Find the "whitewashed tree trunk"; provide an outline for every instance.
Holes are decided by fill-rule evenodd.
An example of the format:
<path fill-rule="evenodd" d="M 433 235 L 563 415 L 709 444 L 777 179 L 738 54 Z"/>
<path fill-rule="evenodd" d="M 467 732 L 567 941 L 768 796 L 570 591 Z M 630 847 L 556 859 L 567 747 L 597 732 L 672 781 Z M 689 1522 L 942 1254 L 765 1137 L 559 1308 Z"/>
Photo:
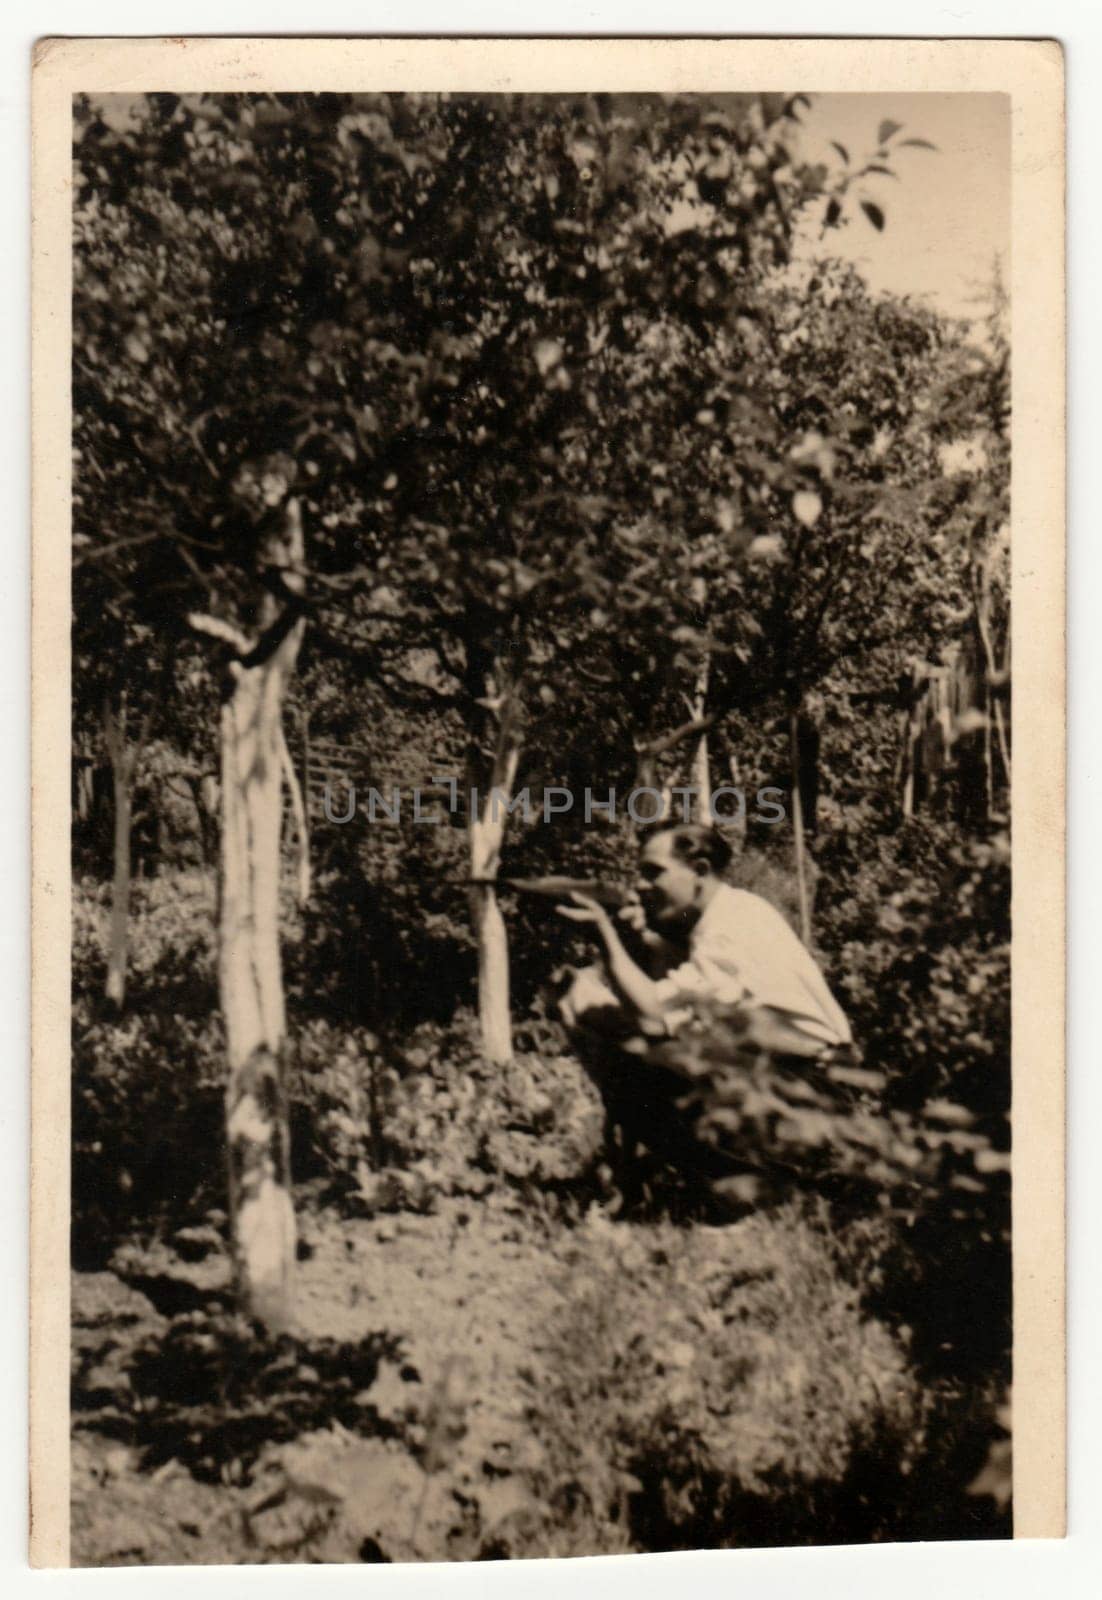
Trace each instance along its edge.
<path fill-rule="evenodd" d="M 478 951 L 478 1003 L 481 1044 L 486 1060 L 501 1066 L 512 1060 L 509 957 L 507 931 L 495 889 L 491 883 L 473 883 L 470 892 L 470 910 Z M 474 879 L 495 879 L 498 873 L 508 816 L 505 806 L 511 799 L 521 749 L 513 736 L 514 708 L 506 697 L 499 711 L 499 729 L 489 795 L 479 795 L 477 809 L 472 806 L 469 822 L 470 875 Z"/>
<path fill-rule="evenodd" d="M 222 814 L 220 864 L 219 978 L 228 1054 L 226 1102 L 231 1228 L 236 1285 L 241 1306 L 272 1329 L 286 1328 L 293 1318 L 296 1235 L 291 1186 L 289 1122 L 286 1081 L 285 1016 L 279 933 L 279 900 L 283 762 L 282 707 L 303 631 L 302 617 L 267 593 L 259 606 L 259 639 L 230 663 L 231 684 L 221 715 L 221 788 Z M 302 563 L 302 535 L 297 503 L 289 503 L 284 540 L 268 552 L 269 559 Z M 301 587 L 301 580 L 287 579 L 287 588 Z"/>
<path fill-rule="evenodd" d="M 472 889 L 472 917 L 478 948 L 478 1002 L 481 1045 L 484 1056 L 491 1063 L 502 1065 L 512 1060 L 509 959 L 506 928 L 495 890 L 489 886 L 478 886 Z"/>

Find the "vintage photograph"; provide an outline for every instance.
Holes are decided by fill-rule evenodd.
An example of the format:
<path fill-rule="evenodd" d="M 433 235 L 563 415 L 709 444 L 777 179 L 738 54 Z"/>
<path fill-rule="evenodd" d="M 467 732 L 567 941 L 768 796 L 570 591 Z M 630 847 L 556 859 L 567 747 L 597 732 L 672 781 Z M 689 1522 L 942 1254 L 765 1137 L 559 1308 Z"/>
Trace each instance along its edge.
<path fill-rule="evenodd" d="M 70 1559 L 73 1566 L 461 1561 L 761 1546 L 1004 1538 L 1014 1534 L 1011 1164 L 1012 372 L 1011 213 L 1011 95 L 997 92 L 806 92 L 797 75 L 784 92 L 367 90 L 76 92 L 71 95 L 71 596 Z"/>

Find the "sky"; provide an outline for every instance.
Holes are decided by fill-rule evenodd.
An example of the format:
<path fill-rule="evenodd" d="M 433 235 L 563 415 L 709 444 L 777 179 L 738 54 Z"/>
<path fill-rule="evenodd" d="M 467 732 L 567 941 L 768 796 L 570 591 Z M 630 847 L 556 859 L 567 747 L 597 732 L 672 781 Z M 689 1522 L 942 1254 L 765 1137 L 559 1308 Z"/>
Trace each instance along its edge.
<path fill-rule="evenodd" d="M 980 310 L 975 298 L 990 284 L 995 257 L 1000 257 L 1009 282 L 1010 194 L 1010 97 L 988 94 L 813 94 L 811 111 L 802 110 L 806 157 L 837 166 L 839 158 L 828 142 L 834 138 L 847 148 L 853 166 L 875 152 L 878 125 L 887 118 L 904 126 L 888 148 L 909 137 L 928 139 L 938 150 L 900 149 L 890 162 L 900 181 L 873 174 L 860 188 L 885 211 L 886 225 L 880 234 L 861 217 L 829 236 L 830 252 L 854 261 L 873 290 L 920 296 L 942 313 L 974 319 Z"/>

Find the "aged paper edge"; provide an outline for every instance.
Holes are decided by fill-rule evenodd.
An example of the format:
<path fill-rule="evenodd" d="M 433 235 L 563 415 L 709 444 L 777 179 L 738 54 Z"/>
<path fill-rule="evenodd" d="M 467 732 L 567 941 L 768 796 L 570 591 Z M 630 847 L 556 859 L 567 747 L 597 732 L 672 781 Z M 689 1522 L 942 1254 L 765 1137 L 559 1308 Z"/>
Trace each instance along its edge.
<path fill-rule="evenodd" d="M 1060 46 L 1051 41 L 986 40 L 280 39 L 40 40 L 33 55 L 31 1562 L 35 1567 L 69 1565 L 69 960 L 70 99 L 75 92 L 443 89 L 479 91 L 772 89 L 815 92 L 1002 92 L 1012 96 L 1013 513 L 1014 707 L 1013 785 L 1014 1493 L 1016 1538 L 1060 1537 L 1065 1529 L 1065 1309 L 1064 1309 L 1064 69 Z"/>

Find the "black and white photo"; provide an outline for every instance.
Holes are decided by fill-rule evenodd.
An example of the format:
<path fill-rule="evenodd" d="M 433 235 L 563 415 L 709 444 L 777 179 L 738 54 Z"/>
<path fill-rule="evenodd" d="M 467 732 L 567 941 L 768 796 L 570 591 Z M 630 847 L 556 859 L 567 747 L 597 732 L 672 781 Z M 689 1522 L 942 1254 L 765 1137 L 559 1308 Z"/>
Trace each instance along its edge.
<path fill-rule="evenodd" d="M 1022 1196 L 1059 1192 L 1058 1147 L 1028 1144 L 1060 1099 L 1059 971 L 1020 969 L 1059 902 L 1061 799 L 1045 813 L 1033 718 L 1063 714 L 1044 654 L 1060 630 L 1038 549 L 1060 558 L 1061 523 L 1036 520 L 1040 413 L 1017 365 L 1053 301 L 1020 295 L 1016 85 L 1036 58 L 1059 93 L 1046 45 L 1017 45 L 1014 71 L 944 88 L 887 70 L 875 87 L 819 89 L 806 60 L 655 87 L 476 84 L 380 76 L 296 86 L 132 74 L 127 91 L 69 80 L 68 300 L 54 305 L 71 387 L 67 526 L 50 521 L 51 635 L 68 654 L 49 790 L 65 814 L 65 919 L 36 979 L 69 971 L 45 1104 L 66 1105 L 68 1349 L 67 1559 L 75 1566 L 472 1561 L 722 1548 L 1004 1538 L 1057 1528 L 1016 1485 Z M 1058 1206 L 1029 1202 L 1053 1271 L 1059 1272 Z M 1056 283 L 1060 242 L 1037 237 L 1030 260 Z"/>

